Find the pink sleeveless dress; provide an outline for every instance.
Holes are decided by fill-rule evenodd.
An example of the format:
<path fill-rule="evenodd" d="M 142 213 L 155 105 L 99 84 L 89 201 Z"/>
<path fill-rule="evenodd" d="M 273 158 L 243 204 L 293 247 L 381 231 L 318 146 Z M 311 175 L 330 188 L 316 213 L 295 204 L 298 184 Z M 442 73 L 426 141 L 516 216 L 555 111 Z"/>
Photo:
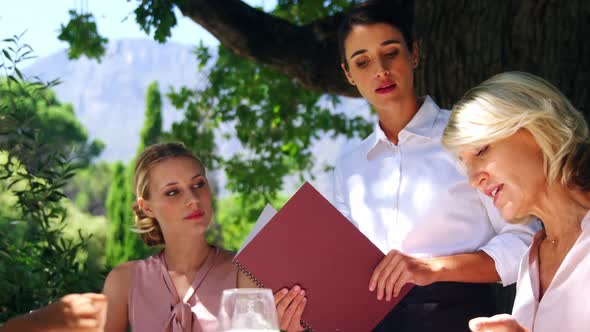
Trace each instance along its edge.
<path fill-rule="evenodd" d="M 132 331 L 149 332 L 212 332 L 217 330 L 217 316 L 223 289 L 236 288 L 237 269 L 232 264 L 233 253 L 215 247 L 209 254 L 205 262 L 196 275 L 192 284 L 183 299 L 179 298 L 177 292 L 168 272 L 163 251 L 144 260 L 136 262 L 133 274 L 131 286 L 128 296 L 128 318 Z"/>

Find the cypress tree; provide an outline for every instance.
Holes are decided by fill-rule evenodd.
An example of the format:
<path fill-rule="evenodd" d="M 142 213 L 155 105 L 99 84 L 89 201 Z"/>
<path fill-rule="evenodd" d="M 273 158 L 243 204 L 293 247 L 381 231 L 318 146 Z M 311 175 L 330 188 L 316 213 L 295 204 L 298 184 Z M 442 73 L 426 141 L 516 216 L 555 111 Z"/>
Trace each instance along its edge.
<path fill-rule="evenodd" d="M 146 107 L 144 124 L 140 134 L 140 141 L 137 154 L 139 155 L 145 147 L 157 143 L 161 140 L 162 132 L 162 100 L 158 82 L 154 81 L 148 86 L 146 94 Z"/>
<path fill-rule="evenodd" d="M 143 259 L 153 253 L 153 250 L 144 243 L 136 232 L 131 231 L 132 228 L 133 230 L 135 217 L 131 207 L 135 204 L 136 199 L 133 186 L 133 176 L 136 159 L 135 157 L 126 169 L 124 186 L 125 196 L 123 199 L 123 203 L 127 208 L 129 215 L 127 220 L 126 229 L 124 241 L 124 250 L 127 260 Z"/>
<path fill-rule="evenodd" d="M 140 135 L 140 140 L 137 152 L 137 156 L 148 146 L 160 142 L 162 137 L 162 100 L 158 82 L 154 81 L 148 87 L 146 93 L 146 101 L 145 120 Z M 125 254 L 128 259 L 142 259 L 154 252 L 154 250 L 146 246 L 140 238 L 135 232 L 127 231 L 125 234 Z M 133 177 L 134 169 L 137 157 L 130 162 L 130 164 L 126 169 L 125 196 L 122 201 L 130 210 L 136 199 L 133 186 Z M 134 215 L 130 211 L 129 218 L 130 222 L 127 227 L 129 230 L 133 225 Z"/>
<path fill-rule="evenodd" d="M 120 161 L 114 164 L 113 175 L 107 197 L 106 206 L 107 217 L 109 221 L 109 231 L 106 246 L 106 260 L 107 266 L 111 268 L 126 260 L 125 249 L 124 245 L 127 220 L 127 215 L 125 212 L 125 205 L 123 201 L 125 194 L 124 187 L 126 175 L 124 166 Z"/>
<path fill-rule="evenodd" d="M 134 157 L 126 168 L 120 161 L 116 164 L 112 181 L 107 200 L 107 215 L 111 224 L 106 251 L 108 266 L 112 267 L 123 262 L 134 259 L 143 259 L 155 251 L 145 245 L 138 234 L 132 231 L 134 224 L 134 215 L 132 207 L 136 200 L 133 185 L 133 176 L 136 159 Z M 144 124 L 140 134 L 140 141 L 137 154 L 141 153 L 144 148 L 161 140 L 162 132 L 162 100 L 158 85 L 155 80 L 148 87 L 146 94 L 146 107 Z"/>

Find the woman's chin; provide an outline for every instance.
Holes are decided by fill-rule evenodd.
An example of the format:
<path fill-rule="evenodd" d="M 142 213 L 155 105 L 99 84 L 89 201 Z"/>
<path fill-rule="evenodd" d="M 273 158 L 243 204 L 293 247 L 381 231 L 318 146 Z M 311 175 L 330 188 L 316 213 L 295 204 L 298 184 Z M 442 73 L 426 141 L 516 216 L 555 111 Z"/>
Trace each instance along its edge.
<path fill-rule="evenodd" d="M 200 235 L 204 233 L 209 229 L 212 224 L 211 221 L 205 220 L 193 220 L 190 226 L 190 232 L 195 232 L 199 234 Z"/>

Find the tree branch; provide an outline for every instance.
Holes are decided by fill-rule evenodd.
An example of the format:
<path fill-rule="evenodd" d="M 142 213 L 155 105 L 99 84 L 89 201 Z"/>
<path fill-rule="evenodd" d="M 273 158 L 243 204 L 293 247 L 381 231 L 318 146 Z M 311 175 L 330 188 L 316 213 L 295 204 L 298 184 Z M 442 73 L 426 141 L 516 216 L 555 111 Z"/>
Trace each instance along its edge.
<path fill-rule="evenodd" d="M 421 62 L 415 73 L 416 88 L 419 95 L 427 93 L 433 96 L 441 106 L 450 107 L 470 88 L 494 74 L 510 70 L 523 70 L 544 77 L 561 89 L 572 101 L 575 106 L 590 114 L 590 48 L 585 41 L 590 29 L 590 2 L 583 0 L 576 0 L 556 2 L 552 0 L 524 0 L 508 3 L 503 1 L 431 0 L 399 0 L 406 15 L 413 15 L 421 50 Z M 342 15 L 326 17 L 305 26 L 299 26 L 251 7 L 239 0 L 185 0 L 180 6 L 181 12 L 213 34 L 224 45 L 240 55 L 269 66 L 297 80 L 309 89 L 344 96 L 358 96 L 356 89 L 347 83 L 339 67 L 336 34 Z"/>
<path fill-rule="evenodd" d="M 358 97 L 358 91 L 346 81 L 339 65 L 336 32 L 342 15 L 327 17 L 305 26 L 297 26 L 287 21 L 251 7 L 239 0 L 189 0 L 178 6 L 183 14 L 202 26 L 212 34 L 225 46 L 242 56 L 267 65 L 297 80 L 303 85 L 311 90 L 338 95 Z"/>

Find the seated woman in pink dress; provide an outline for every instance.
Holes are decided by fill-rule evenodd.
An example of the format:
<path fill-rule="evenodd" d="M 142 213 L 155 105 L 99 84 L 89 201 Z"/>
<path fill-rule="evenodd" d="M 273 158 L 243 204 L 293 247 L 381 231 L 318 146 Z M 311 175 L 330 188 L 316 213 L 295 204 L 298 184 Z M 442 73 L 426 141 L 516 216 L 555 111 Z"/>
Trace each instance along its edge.
<path fill-rule="evenodd" d="M 129 325 L 133 331 L 150 332 L 172 331 L 177 332 L 216 331 L 218 313 L 222 291 L 226 289 L 253 285 L 247 278 L 237 271 L 231 261 L 234 253 L 208 245 L 204 234 L 211 222 L 213 213 L 210 190 L 203 163 L 181 144 L 175 143 L 153 145 L 145 149 L 137 161 L 134 178 L 137 203 L 134 209 L 136 215 L 135 226 L 146 245 L 166 245 L 164 250 L 144 260 L 126 262 L 114 268 L 109 274 L 105 282 L 103 291 L 109 299 L 105 331 L 113 332 L 126 331 Z M 304 293 L 297 286 L 288 291 L 284 289 L 275 295 L 281 328 L 293 331 L 300 329 L 299 321 L 305 305 Z"/>
<path fill-rule="evenodd" d="M 590 134 L 582 114 L 575 109 L 565 96 L 549 83 L 536 76 L 519 72 L 507 72 L 493 77 L 468 92 L 455 106 L 442 138 L 444 145 L 456 153 L 466 168 L 472 185 L 493 199 L 495 205 L 505 219 L 515 222 L 525 222 L 532 217 L 538 217 L 545 226 L 535 237 L 534 241 L 521 263 L 517 286 L 517 293 L 512 316 L 506 314 L 487 318 L 473 319 L 470 323 L 471 331 L 530 331 L 538 332 L 569 331 L 588 331 L 590 324 L 590 306 L 586 304 L 590 291 L 590 182 Z"/>

